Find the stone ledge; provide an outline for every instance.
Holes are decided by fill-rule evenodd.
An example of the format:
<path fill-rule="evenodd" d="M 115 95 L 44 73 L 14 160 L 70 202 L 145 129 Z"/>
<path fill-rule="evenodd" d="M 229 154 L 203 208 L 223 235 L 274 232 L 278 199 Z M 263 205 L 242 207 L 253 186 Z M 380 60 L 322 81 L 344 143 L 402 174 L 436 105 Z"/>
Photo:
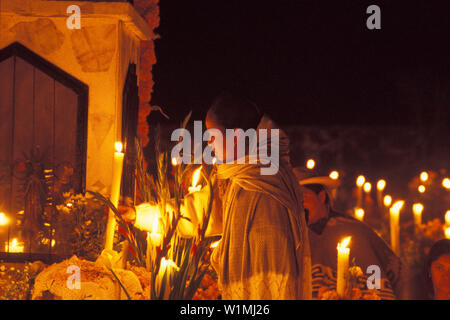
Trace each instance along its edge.
<path fill-rule="evenodd" d="M 157 38 L 149 26 L 145 21 L 137 12 L 131 4 L 127 2 L 97 2 L 75 1 L 30 0 L 2 0 L 0 3 L 0 15 L 18 15 L 34 17 L 45 17 L 68 18 L 67 9 L 70 5 L 79 5 L 82 17 L 90 19 L 95 18 L 112 18 L 120 20 L 124 22 L 140 40 L 152 40 Z"/>

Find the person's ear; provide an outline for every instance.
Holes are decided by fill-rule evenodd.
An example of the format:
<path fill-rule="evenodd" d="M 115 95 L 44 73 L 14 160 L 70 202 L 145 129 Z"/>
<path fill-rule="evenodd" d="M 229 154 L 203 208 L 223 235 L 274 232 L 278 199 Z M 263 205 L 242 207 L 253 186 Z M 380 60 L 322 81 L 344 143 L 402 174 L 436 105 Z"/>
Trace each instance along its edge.
<path fill-rule="evenodd" d="M 326 192 L 327 191 L 323 190 L 319 192 L 318 197 L 321 203 L 325 204 L 327 196 Z"/>

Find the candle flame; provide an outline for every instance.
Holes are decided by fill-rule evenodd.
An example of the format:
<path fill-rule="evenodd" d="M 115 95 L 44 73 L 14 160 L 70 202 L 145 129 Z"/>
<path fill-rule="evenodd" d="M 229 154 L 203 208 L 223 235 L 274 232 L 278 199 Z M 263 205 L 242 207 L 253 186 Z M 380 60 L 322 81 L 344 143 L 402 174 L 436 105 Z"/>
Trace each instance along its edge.
<path fill-rule="evenodd" d="M 214 242 L 209 246 L 212 248 L 216 248 L 219 244 L 220 240 Z"/>
<path fill-rule="evenodd" d="M 115 144 L 115 148 L 117 153 L 121 153 L 123 148 L 123 146 L 121 142 L 116 142 Z"/>
<path fill-rule="evenodd" d="M 420 193 L 424 193 L 426 190 L 426 189 L 424 185 L 420 185 L 418 188 L 418 190 Z"/>
<path fill-rule="evenodd" d="M 391 205 L 392 201 L 392 197 L 390 195 L 386 195 L 383 200 L 385 206 L 388 207 Z"/>
<path fill-rule="evenodd" d="M 380 179 L 382 180 L 379 180 L 377 184 L 377 188 L 379 191 L 383 191 L 385 189 L 386 185 L 386 181 L 384 179 Z"/>
<path fill-rule="evenodd" d="M 150 233 L 154 234 L 157 233 L 158 229 L 158 216 L 156 215 L 155 214 L 152 227 L 152 232 Z"/>
<path fill-rule="evenodd" d="M 350 236 L 346 238 L 340 243 L 338 243 L 338 249 L 347 249 L 348 244 L 350 243 L 351 237 L 352 236 Z"/>
<path fill-rule="evenodd" d="M 424 206 L 420 203 L 417 203 L 413 204 L 413 210 L 414 214 L 421 214 L 424 208 Z"/>
<path fill-rule="evenodd" d="M 173 157 L 171 161 L 171 162 L 173 166 L 177 166 L 178 164 L 177 158 Z"/>
<path fill-rule="evenodd" d="M 313 159 L 309 159 L 307 162 L 306 167 L 309 169 L 313 169 L 315 166 L 315 161 Z"/>
<path fill-rule="evenodd" d="M 420 180 L 423 182 L 427 181 L 429 177 L 428 173 L 425 171 L 423 171 L 420 175 Z"/>
<path fill-rule="evenodd" d="M 0 226 L 3 226 L 8 224 L 9 220 L 6 216 L 5 213 L 0 213 Z"/>
<path fill-rule="evenodd" d="M 442 186 L 447 189 L 450 189 L 450 179 L 448 178 L 444 178 L 442 181 Z"/>
<path fill-rule="evenodd" d="M 194 188 L 196 187 L 200 177 L 200 172 L 202 167 L 200 167 L 196 170 L 195 170 L 193 175 L 192 182 L 192 187 Z"/>
<path fill-rule="evenodd" d="M 402 200 L 398 200 L 400 201 L 395 202 L 392 207 L 391 210 L 391 212 L 398 214 L 402 208 L 404 204 L 404 201 Z"/>
<path fill-rule="evenodd" d="M 181 270 L 180 269 L 173 260 L 167 259 L 164 256 L 161 260 L 160 270 L 166 271 L 165 270 L 169 267 L 173 268 L 177 271 Z"/>
<path fill-rule="evenodd" d="M 355 209 L 355 215 L 358 220 L 362 221 L 364 217 L 365 211 L 364 213 L 364 209 L 360 208 L 356 208 L 358 209 Z"/>
<path fill-rule="evenodd" d="M 445 221 L 447 225 L 450 225 L 450 210 L 447 210 L 445 216 Z"/>
<path fill-rule="evenodd" d="M 371 191 L 371 184 L 370 182 L 366 182 L 364 185 L 364 187 L 363 187 L 365 192 L 368 193 Z"/>
<path fill-rule="evenodd" d="M 16 247 L 18 243 L 18 240 L 15 238 L 14 238 L 11 243 L 12 248 L 13 247 Z"/>
<path fill-rule="evenodd" d="M 338 171 L 332 171 L 329 176 L 331 179 L 336 180 L 339 178 L 339 174 Z"/>
<path fill-rule="evenodd" d="M 361 175 L 359 177 L 358 175 L 358 179 L 357 177 L 356 183 L 358 187 L 362 187 L 364 185 L 365 181 L 365 177 Z"/>
<path fill-rule="evenodd" d="M 445 231 L 444 231 L 446 239 L 450 239 L 450 227 L 445 228 Z"/>

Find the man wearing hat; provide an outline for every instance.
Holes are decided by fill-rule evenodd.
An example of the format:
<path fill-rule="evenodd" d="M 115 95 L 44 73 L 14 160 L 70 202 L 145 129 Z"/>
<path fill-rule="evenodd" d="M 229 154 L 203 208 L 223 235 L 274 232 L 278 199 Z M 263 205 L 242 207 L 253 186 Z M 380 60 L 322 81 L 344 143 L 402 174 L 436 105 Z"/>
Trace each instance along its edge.
<path fill-rule="evenodd" d="M 311 254 L 313 299 L 322 298 L 318 290 L 322 292 L 327 289 L 336 289 L 337 249 L 337 244 L 347 237 L 351 235 L 350 252 L 350 267 L 353 262 L 362 269 L 363 273 L 367 273 L 367 268 L 372 265 L 380 266 L 381 274 L 381 288 L 375 292 L 382 299 L 395 299 L 400 297 L 401 293 L 400 283 L 401 261 L 393 252 L 383 239 L 378 236 L 370 227 L 354 218 L 335 211 L 332 206 L 332 190 L 337 188 L 341 182 L 332 179 L 327 176 L 320 176 L 314 171 L 296 167 L 294 171 L 303 192 L 306 221 L 311 232 L 309 232 Z M 364 281 L 359 287 L 362 295 L 371 293 Z M 372 272 L 363 275 L 367 279 Z"/>

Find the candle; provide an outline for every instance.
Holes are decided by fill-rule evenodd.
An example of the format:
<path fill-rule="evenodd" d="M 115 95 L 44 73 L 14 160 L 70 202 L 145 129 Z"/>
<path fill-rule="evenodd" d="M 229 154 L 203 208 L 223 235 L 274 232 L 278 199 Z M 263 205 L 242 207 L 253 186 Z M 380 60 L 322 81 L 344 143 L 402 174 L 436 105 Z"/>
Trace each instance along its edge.
<path fill-rule="evenodd" d="M 188 187 L 188 189 L 189 193 L 193 192 L 198 191 L 200 190 L 202 186 L 201 185 L 197 185 L 198 182 L 200 177 L 200 172 L 202 167 L 200 167 L 196 170 L 195 170 L 193 175 L 192 182 L 192 186 Z"/>
<path fill-rule="evenodd" d="M 386 195 L 383 200 L 383 202 L 386 207 L 390 207 L 390 206 L 392 202 L 392 197 L 390 195 Z"/>
<path fill-rule="evenodd" d="M 444 231 L 445 237 L 446 239 L 450 239 L 450 227 L 446 227 L 445 229 L 444 227 Z"/>
<path fill-rule="evenodd" d="M 442 181 L 442 186 L 447 189 L 450 189 L 450 179 L 448 178 L 444 178 Z"/>
<path fill-rule="evenodd" d="M 355 218 L 362 222 L 363 221 L 365 212 L 364 211 L 362 208 L 355 208 Z"/>
<path fill-rule="evenodd" d="M 427 172 L 426 171 L 422 171 L 424 172 L 421 172 L 420 176 L 420 180 L 423 182 L 426 182 L 428 180 L 429 176 Z"/>
<path fill-rule="evenodd" d="M 425 186 L 423 185 L 419 185 L 418 187 L 418 191 L 423 194 L 426 190 Z"/>
<path fill-rule="evenodd" d="M 361 175 L 358 177 L 356 181 L 357 188 L 357 207 L 361 207 L 362 205 L 362 188 L 365 182 L 365 177 Z"/>
<path fill-rule="evenodd" d="M 366 182 L 365 184 L 364 182 L 363 190 L 364 188 L 364 192 L 369 193 L 370 193 L 371 189 L 371 184 L 370 182 Z"/>
<path fill-rule="evenodd" d="M 449 226 L 450 228 L 450 210 L 447 210 L 445 216 L 445 222 L 446 226 Z"/>
<path fill-rule="evenodd" d="M 152 232 L 150 234 L 150 238 L 153 245 L 154 246 L 160 246 L 162 242 L 162 234 L 158 232 L 158 215 L 156 215 L 155 214 L 152 228 Z"/>
<path fill-rule="evenodd" d="M 122 174 L 124 157 L 124 153 L 122 153 L 122 143 L 116 142 L 115 146 L 117 151 L 114 153 L 112 177 L 111 192 L 110 200 L 113 205 L 117 208 L 119 203 L 120 191 Z M 105 249 L 113 250 L 114 234 L 116 226 L 116 222 L 114 212 L 110 209 L 108 220 L 106 232 Z"/>
<path fill-rule="evenodd" d="M 380 210 L 383 206 L 383 190 L 384 190 L 386 186 L 386 182 L 384 179 L 380 179 L 377 183 L 377 201 L 378 207 Z"/>
<path fill-rule="evenodd" d="M 392 207 L 390 209 L 390 225 L 391 245 L 393 252 L 398 255 L 400 254 L 399 240 L 400 236 L 399 219 L 400 215 L 400 211 L 404 204 L 404 201 L 401 200 L 394 203 Z"/>
<path fill-rule="evenodd" d="M 306 164 L 306 167 L 311 170 L 314 169 L 315 165 L 315 161 L 313 159 L 309 159 Z"/>
<path fill-rule="evenodd" d="M 17 242 L 19 241 L 15 238 L 9 243 L 9 247 L 8 245 L 8 241 L 5 245 L 5 251 L 12 253 L 20 253 L 24 252 L 24 246 L 23 242 Z"/>
<path fill-rule="evenodd" d="M 166 278 L 166 282 L 165 289 L 163 295 L 162 294 L 163 299 L 168 299 L 168 296 L 170 292 L 170 280 L 169 280 L 171 276 L 175 271 L 179 271 L 180 269 L 176 264 L 175 262 L 169 259 L 167 259 L 163 257 L 161 260 L 160 267 L 157 275 L 155 281 L 155 290 L 160 293 L 158 294 L 161 296 L 160 290 L 164 276 L 167 272 Z"/>
<path fill-rule="evenodd" d="M 348 237 L 343 239 L 341 243 L 338 243 L 337 248 L 338 255 L 337 272 L 337 283 L 336 287 L 337 293 L 339 297 L 343 297 L 345 295 L 348 279 L 349 259 L 350 249 L 347 247 L 352 237 Z"/>
<path fill-rule="evenodd" d="M 0 226 L 4 226 L 8 224 L 9 222 L 9 220 L 5 214 L 6 213 L 0 212 Z"/>
<path fill-rule="evenodd" d="M 414 221 L 416 228 L 420 227 L 422 224 L 422 214 L 424 207 L 421 203 L 414 203 L 413 206 Z"/>

